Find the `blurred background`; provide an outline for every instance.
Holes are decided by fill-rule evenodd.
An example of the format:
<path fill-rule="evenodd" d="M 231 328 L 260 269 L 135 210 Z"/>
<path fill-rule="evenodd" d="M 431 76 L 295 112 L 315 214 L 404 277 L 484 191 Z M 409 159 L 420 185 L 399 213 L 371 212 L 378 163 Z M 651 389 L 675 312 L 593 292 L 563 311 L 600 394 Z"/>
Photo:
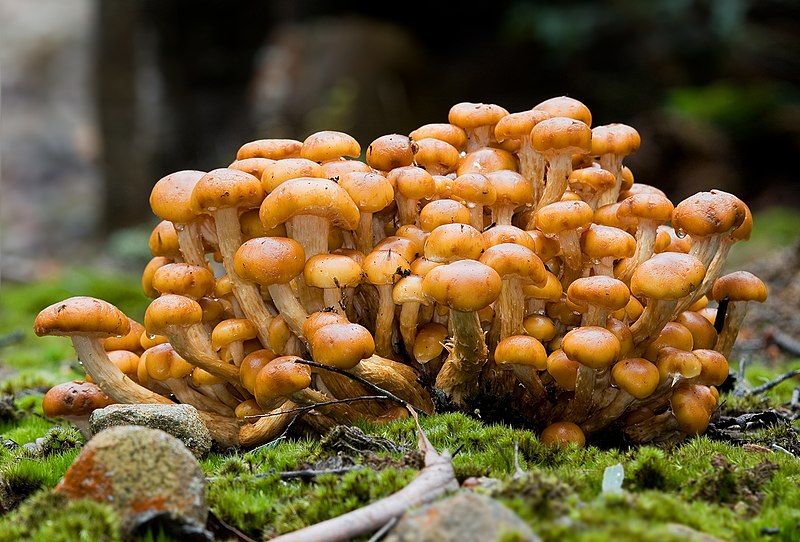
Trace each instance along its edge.
<path fill-rule="evenodd" d="M 676 200 L 712 186 L 735 192 L 760 212 L 780 205 L 778 231 L 790 241 L 800 226 L 796 155 L 800 147 L 800 2 L 790 0 L 506 1 L 455 9 L 451 2 L 395 3 L 312 0 L 283 1 L 93 0 L 0 0 L 0 44 L 2 188 L 0 192 L 0 271 L 3 281 L 28 281 L 67 267 L 103 260 L 137 274 L 147 254 L 147 236 L 154 221 L 147 204 L 150 188 L 162 176 L 177 169 L 209 169 L 229 164 L 242 142 L 261 137 L 303 138 L 320 128 L 347 131 L 365 146 L 380 134 L 407 133 L 423 123 L 446 121 L 449 106 L 458 101 L 495 102 L 513 111 L 528 109 L 547 97 L 566 94 L 584 101 L 593 111 L 595 123 L 624 122 L 637 127 L 644 140 L 640 151 L 628 160 L 638 181 L 663 187 Z"/>

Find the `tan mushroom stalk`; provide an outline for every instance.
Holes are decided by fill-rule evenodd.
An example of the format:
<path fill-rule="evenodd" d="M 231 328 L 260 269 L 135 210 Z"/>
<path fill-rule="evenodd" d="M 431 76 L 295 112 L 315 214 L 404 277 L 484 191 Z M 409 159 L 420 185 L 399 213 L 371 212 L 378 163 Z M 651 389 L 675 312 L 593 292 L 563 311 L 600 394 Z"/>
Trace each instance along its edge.
<path fill-rule="evenodd" d="M 582 122 L 564 117 L 554 117 L 540 122 L 533 127 L 531 134 L 531 142 L 534 149 L 544 155 L 547 161 L 546 183 L 540 198 L 536 203 L 536 209 L 540 209 L 545 206 L 560 200 L 568 186 L 568 179 L 572 171 L 572 154 L 585 154 L 591 149 L 591 137 L 592 133 L 589 127 Z"/>
<path fill-rule="evenodd" d="M 196 185 L 206 173 L 199 171 L 186 170 L 173 173 L 159 180 L 153 188 L 150 197 L 150 205 L 153 212 L 160 218 L 172 222 L 175 226 L 182 256 L 187 263 L 200 266 L 207 266 L 201 231 L 202 218 L 192 204 L 192 193 Z"/>
<path fill-rule="evenodd" d="M 292 280 L 302 274 L 306 260 L 302 245 L 293 239 L 276 237 L 264 237 L 252 239 L 242 244 L 234 256 L 234 267 L 237 274 L 245 279 L 268 288 L 272 300 L 286 324 L 297 337 L 303 338 L 303 325 L 309 314 L 295 295 L 290 285 Z"/>
<path fill-rule="evenodd" d="M 598 201 L 598 207 L 616 202 L 623 186 L 622 171 L 622 162 L 625 157 L 637 151 L 641 143 L 641 139 L 637 131 L 628 125 L 616 123 L 607 125 L 593 127 L 591 135 L 591 154 L 599 157 L 601 167 L 615 175 L 616 181 L 615 186 L 601 195 Z"/>
<path fill-rule="evenodd" d="M 343 175 L 339 180 L 339 184 L 349 195 L 360 211 L 359 223 L 355 233 L 356 243 L 356 248 L 364 254 L 370 253 L 376 241 L 373 234 L 373 215 L 387 208 L 394 200 L 394 190 L 391 183 L 382 175 L 375 173 L 354 172 Z"/>
<path fill-rule="evenodd" d="M 320 254 L 311 258 L 306 262 L 303 274 L 305 283 L 309 286 L 323 289 L 323 298 L 326 308 L 330 308 L 341 314 L 345 313 L 345 307 L 342 301 L 342 292 L 344 288 L 354 287 L 361 283 L 362 275 L 362 268 L 355 260 L 347 256 L 336 254 Z"/>
<path fill-rule="evenodd" d="M 538 201 L 541 193 L 544 188 L 544 177 L 546 161 L 544 155 L 533 148 L 531 141 L 531 132 L 535 125 L 551 116 L 543 110 L 532 109 L 528 111 L 510 114 L 501 118 L 495 127 L 495 139 L 501 143 L 512 138 L 520 141 L 520 147 L 517 155 L 519 159 L 519 173 L 526 178 L 530 186 L 533 201 Z"/>
<path fill-rule="evenodd" d="M 392 344 L 392 336 L 394 316 L 394 303 L 392 297 L 393 285 L 404 276 L 410 273 L 410 265 L 408 260 L 395 250 L 390 249 L 382 250 L 376 249 L 367 256 L 362 267 L 366 276 L 366 282 L 372 284 L 377 288 L 379 297 L 379 304 L 375 322 L 375 330 L 376 352 L 383 357 L 392 357 L 393 353 Z"/>
<path fill-rule="evenodd" d="M 223 380 L 200 368 L 195 367 L 191 374 L 190 382 L 194 389 L 228 407 L 231 412 L 241 403 L 243 397 L 251 397 L 244 392 L 240 386 L 235 390 Z"/>
<path fill-rule="evenodd" d="M 740 203 L 745 212 L 745 217 L 740 226 L 736 227 L 729 235 L 725 236 L 721 239 L 716 253 L 708 266 L 706 277 L 703 284 L 697 294 L 707 295 L 710 291 L 715 281 L 719 278 L 723 271 L 731 248 L 736 242 L 748 240 L 751 235 L 753 224 L 753 218 L 748 206 L 742 202 Z"/>
<path fill-rule="evenodd" d="M 461 260 L 431 269 L 423 280 L 423 290 L 427 296 L 450 309 L 450 323 L 453 335 L 449 354 L 436 379 L 436 386 L 452 397 L 456 403 L 463 403 L 471 398 L 478 390 L 479 375 L 488 359 L 488 352 L 477 312 L 495 301 L 500 293 L 502 282 L 500 276 L 491 268 L 479 262 L 468 260 Z"/>
<path fill-rule="evenodd" d="M 467 135 L 466 152 L 472 152 L 484 147 L 489 147 L 494 137 L 495 126 L 504 116 L 508 115 L 508 111 L 501 107 L 493 104 L 463 102 L 452 106 L 447 117 L 450 123 L 463 129 Z"/>
<path fill-rule="evenodd" d="M 103 392 L 96 384 L 76 380 L 52 387 L 45 395 L 42 402 L 42 408 L 44 415 L 50 418 L 61 418 L 73 423 L 87 440 L 91 438 L 92 434 L 89 423 L 89 417 L 93 411 L 107 406 L 114 403 L 113 399 Z"/>
<path fill-rule="evenodd" d="M 424 294 L 422 287 L 423 277 L 413 274 L 401 278 L 394 286 L 392 292 L 392 298 L 394 303 L 401 306 L 399 322 L 400 326 L 400 331 L 407 353 L 412 353 L 415 343 L 420 306 L 431 306 L 431 302 Z"/>
<path fill-rule="evenodd" d="M 763 303 L 767 299 L 768 293 L 763 281 L 746 271 L 739 271 L 721 277 L 714 282 L 711 294 L 712 298 L 717 301 L 728 300 L 728 305 L 723 326 L 714 349 L 727 358 L 731 353 L 737 336 L 746 315 L 748 303 L 752 301 Z"/>

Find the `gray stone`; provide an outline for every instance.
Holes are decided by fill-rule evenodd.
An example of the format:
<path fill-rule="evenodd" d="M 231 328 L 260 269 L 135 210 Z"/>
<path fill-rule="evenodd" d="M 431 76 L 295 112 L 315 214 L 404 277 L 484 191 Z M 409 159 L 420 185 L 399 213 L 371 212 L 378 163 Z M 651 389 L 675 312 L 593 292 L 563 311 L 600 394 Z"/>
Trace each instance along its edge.
<path fill-rule="evenodd" d="M 208 512 L 205 500 L 205 477 L 194 455 L 177 439 L 162 431 L 136 426 L 119 426 L 101 431 L 86 444 L 55 490 L 73 499 L 86 498 L 108 504 L 120 514 L 124 533 L 128 535 L 139 525 L 156 516 L 168 516 L 178 522 L 204 528 Z"/>
<path fill-rule="evenodd" d="M 180 440 L 197 458 L 202 458 L 210 451 L 213 438 L 194 407 L 186 404 L 115 404 L 101 409 L 95 410 L 90 417 L 90 424 L 93 435 L 112 426 L 135 425 L 161 430 Z"/>
<path fill-rule="evenodd" d="M 462 490 L 454 495 L 406 514 L 386 538 L 384 542 L 493 542 L 505 539 L 517 542 L 538 542 L 539 538 L 533 532 L 527 524 L 512 511 L 494 499 L 471 491 Z"/>

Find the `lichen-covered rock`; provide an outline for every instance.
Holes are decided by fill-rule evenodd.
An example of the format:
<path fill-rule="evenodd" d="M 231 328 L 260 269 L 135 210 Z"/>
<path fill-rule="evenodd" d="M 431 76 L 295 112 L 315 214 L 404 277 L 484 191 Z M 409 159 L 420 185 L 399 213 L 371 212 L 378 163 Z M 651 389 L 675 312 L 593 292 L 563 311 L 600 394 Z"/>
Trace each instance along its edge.
<path fill-rule="evenodd" d="M 129 533 L 141 523 L 158 514 L 167 514 L 189 523 L 204 527 L 208 514 L 205 499 L 205 478 L 196 459 L 179 440 L 162 431 L 136 426 L 119 426 L 102 431 L 88 442 L 68 470 L 55 490 L 73 499 L 89 499 L 111 505 L 121 516 L 123 532 Z"/>
<path fill-rule="evenodd" d="M 94 411 L 90 418 L 90 424 L 93 435 L 110 427 L 125 425 L 136 425 L 161 430 L 179 439 L 197 458 L 202 458 L 211 450 L 212 438 L 210 433 L 200 417 L 195 407 L 185 404 L 115 404 Z"/>
<path fill-rule="evenodd" d="M 497 542 L 511 540 L 518 542 L 538 542 L 539 538 L 531 530 L 516 514 L 497 501 L 486 496 L 470 491 L 460 491 L 454 495 L 406 514 L 387 537 L 384 542 Z"/>

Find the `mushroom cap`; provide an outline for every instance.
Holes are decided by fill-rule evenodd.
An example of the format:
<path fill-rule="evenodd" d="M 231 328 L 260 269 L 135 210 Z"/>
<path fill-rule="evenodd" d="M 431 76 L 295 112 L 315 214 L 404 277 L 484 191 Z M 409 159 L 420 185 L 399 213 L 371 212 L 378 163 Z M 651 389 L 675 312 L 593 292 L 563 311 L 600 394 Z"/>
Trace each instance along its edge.
<path fill-rule="evenodd" d="M 592 224 L 581 234 L 581 245 L 583 253 L 591 260 L 597 260 L 608 257 L 615 260 L 625 258 L 630 258 L 635 254 L 636 246 L 636 241 L 634 237 L 625 231 L 615 227 Z"/>
<path fill-rule="evenodd" d="M 480 258 L 480 262 L 491 267 L 504 279 L 517 278 L 527 283 L 531 283 L 541 286 L 545 286 L 548 280 L 547 271 L 540 258 L 530 249 L 522 245 L 511 243 L 503 243 L 487 248 Z"/>
<path fill-rule="evenodd" d="M 349 323 L 348 319 L 345 316 L 333 311 L 324 310 L 311 313 L 303 324 L 302 330 L 304 336 L 308 338 L 313 337 L 317 330 L 325 326 L 335 323 Z"/>
<path fill-rule="evenodd" d="M 580 447 L 584 447 L 586 442 L 585 436 L 581 428 L 573 422 L 562 421 L 553 423 L 544 429 L 540 437 L 540 442 L 545 445 L 553 445 L 564 446 L 574 444 Z"/>
<path fill-rule="evenodd" d="M 288 180 L 304 177 L 307 178 L 325 178 L 325 174 L 323 168 L 317 162 L 304 158 L 289 158 L 273 161 L 269 166 L 265 167 L 262 173 L 259 177 L 263 188 L 266 193 L 270 193 L 282 183 Z"/>
<path fill-rule="evenodd" d="M 140 358 L 142 363 L 144 363 L 149 378 L 159 381 L 164 381 L 170 379 L 181 379 L 191 374 L 194 369 L 192 365 L 179 355 L 169 343 L 164 343 L 152 347 L 146 350 Z"/>
<path fill-rule="evenodd" d="M 535 125 L 531 132 L 531 143 L 534 149 L 543 153 L 566 153 L 573 154 L 588 153 L 591 148 L 592 131 L 586 123 L 566 117 L 552 117 Z"/>
<path fill-rule="evenodd" d="M 275 160 L 299 156 L 301 150 L 302 144 L 298 141 L 290 139 L 262 139 L 249 142 L 241 146 L 237 153 L 236 160 L 242 160 L 250 158 L 263 158 Z"/>
<path fill-rule="evenodd" d="M 338 183 L 349 195 L 358 208 L 363 213 L 375 213 L 389 206 L 394 200 L 394 189 L 391 182 L 385 177 L 377 173 L 351 172 L 341 176 Z"/>
<path fill-rule="evenodd" d="M 606 321 L 606 328 L 616 336 L 620 343 L 620 358 L 625 358 L 634 348 L 633 335 L 629 325 L 621 320 L 613 316 L 609 316 Z"/>
<path fill-rule="evenodd" d="M 191 381 L 193 386 L 198 387 L 222 384 L 225 382 L 222 378 L 218 377 L 199 367 L 194 367 L 191 373 Z"/>
<path fill-rule="evenodd" d="M 654 364 L 647 360 L 642 358 L 630 358 L 621 360 L 614 365 L 611 372 L 612 380 L 614 384 L 635 398 L 640 400 L 649 397 L 656 389 L 660 381 L 658 368 Z"/>
<path fill-rule="evenodd" d="M 510 225 L 495 225 L 482 232 L 484 243 L 487 248 L 496 245 L 503 243 L 514 243 L 525 247 L 535 252 L 536 248 L 536 243 L 529 233 L 517 227 Z"/>
<path fill-rule="evenodd" d="M 376 171 L 365 163 L 358 160 L 341 158 L 339 159 L 325 161 L 321 165 L 325 178 L 336 181 L 346 174 L 355 172 L 368 173 L 373 173 Z"/>
<path fill-rule="evenodd" d="M 458 176 L 470 173 L 476 173 L 485 174 L 495 171 L 506 169 L 516 171 L 518 168 L 518 162 L 514 155 L 507 151 L 495 148 L 482 148 L 469 153 L 462 157 L 456 171 Z"/>
<path fill-rule="evenodd" d="M 366 160 L 369 166 L 381 171 L 388 171 L 400 167 L 408 166 L 412 164 L 414 160 L 414 152 L 415 144 L 406 136 L 398 134 L 389 134 L 376 138 L 369 146 L 366 153 Z"/>
<path fill-rule="evenodd" d="M 413 131 L 409 135 L 412 140 L 417 141 L 428 138 L 434 138 L 445 142 L 451 145 L 459 151 L 463 150 L 466 145 L 467 137 L 463 129 L 448 123 L 433 123 L 424 125 Z"/>
<path fill-rule="evenodd" d="M 252 175 L 260 179 L 265 171 L 275 160 L 264 158 L 248 158 L 241 160 L 234 160 L 227 168 L 238 170 Z"/>
<path fill-rule="evenodd" d="M 265 410 L 271 410 L 291 395 L 309 387 L 311 383 L 311 372 L 310 367 L 294 362 L 301 359 L 295 356 L 280 356 L 267 363 L 257 374 L 254 389 L 255 398 L 259 406 Z"/>
<path fill-rule="evenodd" d="M 271 361 L 276 358 L 276 354 L 272 351 L 268 349 L 259 349 L 247 354 L 244 358 L 239 368 L 240 379 L 242 386 L 251 393 L 254 393 L 257 376 L 261 369 Z"/>
<path fill-rule="evenodd" d="M 213 274 L 209 268 L 183 263 L 170 263 L 159 268 L 154 272 L 152 283 L 153 288 L 163 294 L 178 294 L 195 299 L 209 295 L 214 291 L 216 282 Z"/>
<path fill-rule="evenodd" d="M 242 234 L 245 240 L 247 240 L 258 237 L 266 237 L 270 236 L 285 237 L 287 233 L 285 225 L 281 224 L 272 229 L 265 229 L 259 217 L 259 209 L 251 209 L 241 214 L 239 218 Z"/>
<path fill-rule="evenodd" d="M 451 184 L 451 198 L 464 204 L 469 207 L 476 205 L 474 204 L 487 206 L 495 204 L 497 193 L 494 184 L 484 175 L 477 173 L 467 173 L 456 177 Z"/>
<path fill-rule="evenodd" d="M 676 300 L 687 296 L 701 284 L 705 276 L 706 270 L 701 261 L 695 257 L 688 254 L 665 252 L 655 255 L 638 266 L 631 277 L 630 286 L 631 292 L 635 295 L 653 299 Z"/>
<path fill-rule="evenodd" d="M 140 356 L 133 352 L 126 350 L 113 350 L 107 351 L 107 355 L 110 361 L 122 372 L 129 377 L 135 378 L 140 358 Z"/>
<path fill-rule="evenodd" d="M 499 295 L 502 283 L 500 276 L 491 267 L 473 260 L 462 260 L 437 267 L 429 271 L 423 280 L 423 290 L 425 294 L 439 303 L 457 311 L 468 312 L 480 310 L 495 301 Z"/>
<path fill-rule="evenodd" d="M 455 170 L 460 160 L 460 155 L 458 150 L 450 144 L 442 140 L 431 138 L 425 138 L 415 141 L 414 163 L 427 170 L 450 172 Z"/>
<path fill-rule="evenodd" d="M 567 391 L 574 391 L 576 387 L 577 374 L 580 367 L 580 363 L 569 358 L 560 348 L 552 352 L 548 357 L 547 362 L 547 371 L 553 378 L 558 386 Z"/>
<path fill-rule="evenodd" d="M 529 137 L 531 131 L 535 125 L 544 120 L 548 119 L 551 115 L 544 110 L 532 109 L 531 110 L 509 114 L 501 118 L 497 123 L 494 131 L 495 139 L 500 142 L 510 139 Z"/>
<path fill-rule="evenodd" d="M 674 375 L 679 374 L 686 378 L 693 378 L 698 376 L 702 370 L 702 366 L 698 357 L 692 352 L 669 346 L 665 346 L 658 350 L 658 355 L 656 359 L 656 365 L 659 371 L 661 382 L 668 382 Z"/>
<path fill-rule="evenodd" d="M 634 218 L 627 216 L 618 216 L 617 212 L 622 202 L 617 202 L 599 207 L 594 211 L 593 222 L 600 225 L 622 229 L 629 232 L 634 233 L 636 229 L 637 223 Z"/>
<path fill-rule="evenodd" d="M 738 271 L 723 276 L 719 278 L 714 282 L 711 293 L 711 296 L 716 302 L 726 298 L 733 302 L 746 301 L 753 301 L 762 302 L 766 301 L 768 294 L 767 288 L 763 281 L 751 273 L 744 271 Z"/>
<path fill-rule="evenodd" d="M 363 359 L 368 358 L 374 354 L 375 348 L 374 339 L 367 329 L 358 324 L 350 323 L 333 323 L 320 327 L 310 338 L 310 345 L 314 360 L 320 363 L 346 370 L 352 369 Z"/>
<path fill-rule="evenodd" d="M 693 347 L 693 337 L 690 331 L 684 326 L 676 322 L 668 322 L 660 332 L 656 339 L 647 347 L 644 355 L 647 359 L 655 361 L 657 359 L 659 350 L 664 347 L 671 347 L 687 351 L 691 351 Z"/>
<path fill-rule="evenodd" d="M 531 314 L 533 315 L 526 316 L 523 321 L 523 327 L 526 333 L 531 336 L 542 342 L 547 342 L 553 339 L 556 335 L 557 330 L 553 321 L 549 317 L 539 314 Z"/>
<path fill-rule="evenodd" d="M 515 171 L 507 170 L 498 170 L 487 174 L 486 176 L 489 180 L 495 189 L 496 195 L 496 205 L 512 205 L 516 206 L 529 205 L 533 204 L 533 196 L 531 184 L 525 177 Z"/>
<path fill-rule="evenodd" d="M 211 336 L 211 342 L 212 346 L 216 351 L 235 342 L 256 339 L 258 332 L 256 326 L 246 318 L 232 318 L 223 320 L 216 325 L 213 330 Z"/>
<path fill-rule="evenodd" d="M 546 270 L 546 281 L 543 287 L 535 284 L 523 284 L 523 292 L 526 298 L 532 298 L 550 301 L 556 301 L 560 300 L 563 292 L 563 289 L 560 281 L 556 275 Z"/>
<path fill-rule="evenodd" d="M 249 240 L 242 244 L 237 250 L 234 256 L 234 267 L 236 274 L 243 278 L 265 286 L 276 284 L 285 284 L 302 273 L 306 263 L 304 250 L 301 244 L 293 239 L 281 237 L 262 237 Z"/>
<path fill-rule="evenodd" d="M 360 217 L 359 209 L 344 189 L 336 183 L 327 179 L 307 178 L 299 178 L 284 182 L 266 197 L 260 207 L 260 216 L 263 226 L 267 229 L 271 229 L 293 217 L 297 216 L 312 215 L 328 219 L 333 225 L 346 230 L 354 230 L 358 225 Z"/>
<path fill-rule="evenodd" d="M 753 217 L 750 209 L 744 202 L 740 202 L 745 212 L 745 217 L 740 226 L 734 229 L 730 236 L 731 240 L 736 241 L 744 241 L 749 240 L 752 232 L 753 224 Z"/>
<path fill-rule="evenodd" d="M 113 400 L 108 396 L 95 384 L 79 380 L 63 383 L 50 388 L 43 398 L 42 407 L 44 415 L 51 418 L 64 417 L 85 417 L 91 414 L 94 410 L 114 404 Z"/>
<path fill-rule="evenodd" d="M 431 305 L 430 299 L 425 296 L 422 285 L 424 277 L 412 274 L 401 278 L 394 286 L 392 292 L 392 298 L 394 303 L 399 305 L 405 303 L 418 303 L 427 306 Z"/>
<path fill-rule="evenodd" d="M 505 116 L 509 114 L 507 110 L 495 104 L 474 103 L 468 102 L 462 102 L 452 106 L 448 115 L 448 121 L 452 124 L 467 130 L 478 128 L 482 126 L 494 126 Z"/>
<path fill-rule="evenodd" d="M 699 384 L 688 383 L 675 386 L 670 402 L 673 413 L 681 430 L 690 435 L 702 434 L 706 430 L 712 413 L 716 406 L 717 400 L 710 388 Z"/>
<path fill-rule="evenodd" d="M 177 232 L 172 222 L 165 220 L 156 225 L 152 231 L 149 240 L 149 247 L 151 254 L 155 257 L 160 256 L 172 259 L 181 257 L 180 249 Z"/>
<path fill-rule="evenodd" d="M 56 336 L 83 336 L 100 338 L 113 337 L 124 337 L 130 330 L 129 318 L 111 303 L 90 297 L 79 296 L 69 298 L 51 305 L 43 309 L 37 316 L 34 323 L 34 331 L 37 336 L 51 335 Z"/>
<path fill-rule="evenodd" d="M 425 170 L 419 167 L 413 166 L 403 166 L 392 169 L 386 178 L 395 186 L 395 190 L 401 194 L 406 198 L 412 200 L 418 200 L 426 198 L 430 198 L 436 195 L 436 186 L 430 174 Z"/>
<path fill-rule="evenodd" d="M 591 223 L 593 216 L 593 212 L 590 206 L 582 201 L 559 201 L 544 206 L 537 211 L 535 219 L 536 227 L 546 234 L 556 234 L 564 231 L 573 230 L 587 226 Z"/>
<path fill-rule="evenodd" d="M 438 199 L 428 203 L 420 210 L 419 221 L 422 230 L 426 232 L 430 232 L 437 227 L 446 224 L 456 223 L 463 224 L 468 224 L 470 221 L 470 213 L 468 208 L 455 200 L 449 199 Z"/>
<path fill-rule="evenodd" d="M 123 336 L 113 336 L 103 339 L 103 346 L 106 351 L 121 350 L 127 350 L 133 352 L 137 352 L 141 350 L 140 337 L 145 330 L 143 325 L 132 319 L 128 318 L 130 329 L 128 333 Z"/>
<path fill-rule="evenodd" d="M 587 106 L 578 100 L 565 96 L 555 97 L 545 100 L 534 107 L 533 109 L 547 112 L 552 117 L 557 116 L 570 118 L 584 122 L 587 126 L 591 126 L 592 118 L 591 112 Z"/>
<path fill-rule="evenodd" d="M 631 196 L 638 194 L 654 194 L 666 197 L 666 194 L 661 190 L 648 184 L 640 183 L 631 183 L 630 187 L 626 190 L 621 191 L 619 195 L 619 202 Z"/>
<path fill-rule="evenodd" d="M 408 261 L 398 250 L 386 249 L 381 250 L 376 248 L 365 259 L 362 267 L 368 282 L 375 285 L 388 285 L 396 283 L 400 278 L 410 273 L 410 265 Z"/>
<path fill-rule="evenodd" d="M 242 171 L 226 168 L 220 168 L 211 171 L 204 175 L 197 183 L 192 193 L 192 206 L 197 213 L 210 212 L 222 208 L 253 208 L 259 206 L 264 197 L 264 191 L 258 178 Z"/>
<path fill-rule="evenodd" d="M 150 195 L 150 205 L 154 214 L 160 218 L 174 223 L 183 224 L 191 222 L 197 217 L 197 213 L 192 204 L 192 193 L 199 180 L 204 176 L 206 172 L 191 170 L 182 170 L 163 177 L 154 186 Z"/>
<path fill-rule="evenodd" d="M 172 263 L 172 260 L 166 257 L 156 256 L 150 260 L 143 271 L 141 281 L 143 291 L 146 296 L 152 298 L 158 297 L 160 294 L 153 286 L 153 280 L 155 273 L 159 268 L 171 263 Z"/>
<path fill-rule="evenodd" d="M 444 264 L 440 262 L 435 262 L 424 257 L 419 257 L 412 262 L 410 267 L 412 274 L 417 276 L 424 277 L 430 270 Z"/>
<path fill-rule="evenodd" d="M 172 294 L 164 294 L 150 303 L 145 313 L 144 324 L 147 332 L 151 334 L 166 335 L 167 328 L 171 326 L 185 326 L 202 323 L 202 307 L 194 300 L 184 296 Z"/>
<path fill-rule="evenodd" d="M 258 405 L 255 399 L 247 399 L 249 400 L 243 401 L 236 406 L 234 413 L 238 419 L 242 420 L 250 416 L 258 416 L 266 413 L 258 406 Z"/>
<path fill-rule="evenodd" d="M 434 229 L 429 235 L 424 247 L 424 255 L 429 260 L 437 262 L 448 262 L 460 259 L 478 259 L 485 248 L 483 237 L 479 231 L 467 224 L 444 224 Z"/>
<path fill-rule="evenodd" d="M 626 156 L 637 151 L 641 143 L 641 139 L 639 133 L 632 127 L 624 124 L 616 123 L 606 125 L 593 127 L 592 132 L 591 153 L 596 156 L 607 154 L 612 154 L 620 156 Z"/>
<path fill-rule="evenodd" d="M 744 222 L 747 213 L 741 201 L 733 195 L 717 190 L 712 190 L 708 192 L 700 192 L 685 199 L 675 207 L 672 216 L 672 225 L 676 231 L 688 233 L 694 238 L 698 238 L 727 233 L 738 227 Z"/>
<path fill-rule="evenodd" d="M 534 250 L 543 262 L 547 262 L 561 253 L 561 247 L 559 241 L 553 237 L 549 237 L 540 230 L 536 229 L 526 231 L 534 242 Z"/>
<path fill-rule="evenodd" d="M 431 322 L 419 327 L 413 347 L 413 352 L 414 358 L 418 363 L 425 364 L 438 357 L 444 349 L 444 342 L 448 335 L 448 329 L 443 325 L 435 322 Z"/>
<path fill-rule="evenodd" d="M 537 370 L 542 371 L 547 369 L 547 354 L 545 348 L 536 338 L 526 335 L 513 335 L 505 338 L 500 341 L 495 348 L 494 359 L 497 364 L 502 365 L 508 364 L 530 366 Z"/>
<path fill-rule="evenodd" d="M 569 186 L 575 191 L 579 193 L 598 194 L 606 191 L 614 187 L 616 182 L 616 178 L 614 174 L 606 170 L 599 167 L 583 167 L 585 168 L 576 169 L 572 171 L 568 179 Z"/>
<path fill-rule="evenodd" d="M 664 196 L 657 194 L 651 194 L 644 193 L 631 195 L 622 201 L 617 209 L 617 213 L 618 217 L 633 217 L 640 220 L 647 220 L 659 223 L 664 223 L 670 220 L 674 207 L 670 200 Z"/>
<path fill-rule="evenodd" d="M 697 379 L 699 383 L 707 385 L 720 386 L 726 381 L 729 375 L 729 365 L 728 361 L 724 355 L 717 351 L 712 349 L 697 349 L 692 352 L 699 360 L 701 365 L 701 371 Z"/>
<path fill-rule="evenodd" d="M 564 336 L 561 345 L 564 352 L 569 358 L 593 369 L 604 369 L 612 365 L 619 355 L 621 347 L 619 340 L 610 330 L 597 326 L 583 326 L 573 329 Z"/>
<path fill-rule="evenodd" d="M 341 288 L 355 286 L 361 282 L 362 268 L 356 261 L 347 256 L 334 254 L 320 254 L 314 256 L 307 261 L 303 272 L 306 283 L 311 286 L 319 288 Z"/>
<path fill-rule="evenodd" d="M 300 156 L 315 162 L 323 162 L 344 157 L 358 158 L 361 153 L 361 148 L 358 142 L 351 136 L 345 133 L 336 131 L 320 131 L 310 135 L 303 141 Z"/>
<path fill-rule="evenodd" d="M 579 306 L 593 305 L 610 311 L 614 311 L 625 307 L 630 299 L 630 291 L 625 283 L 612 277 L 598 275 L 596 276 L 578 278 L 570 284 L 567 290 L 567 295 L 569 300 Z"/>
<path fill-rule="evenodd" d="M 693 348 L 698 349 L 713 349 L 717 342 L 718 334 L 712 323 L 707 320 L 707 319 L 697 312 L 689 311 L 684 311 L 674 320 L 688 329 L 692 336 L 693 340 Z"/>
<path fill-rule="evenodd" d="M 391 251 L 400 254 L 407 262 L 411 262 L 421 255 L 423 248 L 418 239 L 414 238 L 403 237 L 395 235 L 383 239 L 375 245 L 372 252 L 381 251 Z"/>

